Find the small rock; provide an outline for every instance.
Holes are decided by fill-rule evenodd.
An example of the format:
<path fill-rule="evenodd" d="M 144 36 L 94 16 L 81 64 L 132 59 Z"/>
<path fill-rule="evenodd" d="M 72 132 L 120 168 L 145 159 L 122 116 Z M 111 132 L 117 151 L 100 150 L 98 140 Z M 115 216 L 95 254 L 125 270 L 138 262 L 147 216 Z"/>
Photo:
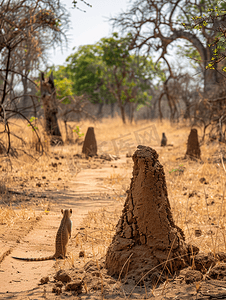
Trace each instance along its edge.
<path fill-rule="evenodd" d="M 220 261 L 222 261 L 226 262 L 226 253 L 222 252 L 218 252 L 217 251 L 216 256 Z"/>
<path fill-rule="evenodd" d="M 79 257 L 84 257 L 85 255 L 85 251 L 80 251 L 79 253 Z"/>
<path fill-rule="evenodd" d="M 40 283 L 41 284 L 45 284 L 49 282 L 49 277 L 48 276 L 46 277 L 41 278 Z"/>
<path fill-rule="evenodd" d="M 60 295 L 62 293 L 62 289 L 59 287 L 53 287 L 52 292 L 53 293 L 57 294 L 55 295 Z"/>
<path fill-rule="evenodd" d="M 224 279 L 226 276 L 226 263 L 221 263 L 217 265 L 212 268 L 209 273 L 209 277 L 213 279 L 220 280 L 226 280 Z"/>
<path fill-rule="evenodd" d="M 207 184 L 208 184 L 208 183 L 204 177 L 203 177 L 199 179 L 200 183 Z"/>
<path fill-rule="evenodd" d="M 195 231 L 195 235 L 196 237 L 200 237 L 202 235 L 202 231 L 200 229 L 196 229 Z"/>
<path fill-rule="evenodd" d="M 78 280 L 74 281 L 70 283 L 67 284 L 65 288 L 65 291 L 76 291 L 78 293 L 82 293 L 82 289 L 83 281 L 81 280 Z"/>
<path fill-rule="evenodd" d="M 203 276 L 201 272 L 196 270 L 192 270 L 189 266 L 188 268 L 184 269 L 180 272 L 180 275 L 184 277 L 185 282 L 188 284 L 195 282 L 200 281 L 202 280 Z"/>
<path fill-rule="evenodd" d="M 209 230 L 205 233 L 208 235 L 214 235 L 215 233 L 211 230 Z"/>
<path fill-rule="evenodd" d="M 217 260 L 212 253 L 204 254 L 205 253 L 200 253 L 194 256 L 194 262 L 196 270 L 198 270 L 205 273 L 210 267 L 215 265 Z"/>
<path fill-rule="evenodd" d="M 98 271 L 93 271 L 92 274 L 92 276 L 101 277 L 101 273 Z"/>
<path fill-rule="evenodd" d="M 192 191 L 191 194 L 190 192 L 188 197 L 190 198 L 195 196 L 196 194 L 197 196 L 197 192 L 196 191 Z"/>
<path fill-rule="evenodd" d="M 59 270 L 54 277 L 54 279 L 62 282 L 69 282 L 71 281 L 71 277 L 63 270 Z"/>

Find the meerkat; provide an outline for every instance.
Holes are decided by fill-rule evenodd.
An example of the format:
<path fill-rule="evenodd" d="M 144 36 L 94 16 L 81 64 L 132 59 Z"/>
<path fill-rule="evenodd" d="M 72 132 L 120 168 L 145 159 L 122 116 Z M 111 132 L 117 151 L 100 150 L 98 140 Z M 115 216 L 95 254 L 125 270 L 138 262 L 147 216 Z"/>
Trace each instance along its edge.
<path fill-rule="evenodd" d="M 55 246 L 55 254 L 47 257 L 35 258 L 25 258 L 13 257 L 11 258 L 29 261 L 40 261 L 56 259 L 60 258 L 64 258 L 66 257 L 67 247 L 68 242 L 70 237 L 71 237 L 72 221 L 71 221 L 70 217 L 72 213 L 72 209 L 68 210 L 68 209 L 63 210 L 63 208 L 61 211 L 63 215 L 60 226 L 58 230 L 56 235 Z"/>
<path fill-rule="evenodd" d="M 167 139 L 165 135 L 165 133 L 162 133 L 161 147 L 162 146 L 166 146 L 167 144 Z"/>

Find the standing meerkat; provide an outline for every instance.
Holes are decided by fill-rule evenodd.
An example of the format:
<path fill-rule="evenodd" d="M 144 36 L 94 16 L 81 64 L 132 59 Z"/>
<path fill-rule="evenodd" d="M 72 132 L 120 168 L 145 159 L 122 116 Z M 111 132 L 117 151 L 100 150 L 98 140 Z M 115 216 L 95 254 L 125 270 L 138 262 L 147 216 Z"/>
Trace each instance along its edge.
<path fill-rule="evenodd" d="M 12 258 L 17 259 L 29 261 L 40 261 L 56 259 L 60 258 L 64 258 L 66 257 L 67 247 L 69 239 L 71 236 L 72 222 L 70 218 L 72 213 L 72 209 L 68 210 L 68 209 L 63 210 L 63 208 L 61 211 L 63 215 L 60 226 L 58 230 L 56 235 L 55 248 L 55 254 L 51 256 L 38 258 L 24 258 L 14 257 Z"/>
<path fill-rule="evenodd" d="M 162 146 L 166 146 L 167 144 L 167 139 L 165 135 L 165 133 L 162 133 L 161 147 Z"/>

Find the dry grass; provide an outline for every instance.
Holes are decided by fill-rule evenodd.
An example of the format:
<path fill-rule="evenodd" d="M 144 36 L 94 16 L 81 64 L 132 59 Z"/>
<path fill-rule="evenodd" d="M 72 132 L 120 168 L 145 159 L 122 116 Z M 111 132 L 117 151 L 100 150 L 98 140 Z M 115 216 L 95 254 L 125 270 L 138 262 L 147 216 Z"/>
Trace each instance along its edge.
<path fill-rule="evenodd" d="M 222 152 L 221 145 L 203 145 L 201 149 L 202 163 L 189 161 L 183 159 L 186 149 L 186 143 L 190 128 L 184 124 L 177 124 L 173 126 L 167 121 L 162 123 L 145 121 L 140 121 L 135 124 L 123 125 L 119 117 L 114 119 L 107 119 L 96 123 L 85 121 L 77 123 L 69 122 L 72 128 L 78 125 L 81 132 L 85 133 L 89 126 L 94 126 L 97 141 L 102 150 L 112 154 L 116 154 L 112 141 L 121 138 L 125 141 L 124 145 L 117 145 L 121 155 L 127 153 L 129 148 L 136 149 L 137 142 L 134 132 L 148 126 L 155 126 L 161 139 L 161 132 L 165 132 L 169 142 L 173 147 L 162 148 L 151 142 L 147 145 L 156 148 L 161 163 L 164 167 L 170 203 L 175 221 L 185 232 L 188 241 L 200 247 L 202 251 L 226 251 L 225 222 L 225 172 L 221 162 L 210 164 L 208 160 L 217 152 Z M 67 189 L 67 181 L 76 176 L 81 168 L 86 167 L 87 162 L 77 159 L 73 156 L 81 151 L 81 146 L 76 145 L 68 145 L 54 149 L 49 147 L 47 138 L 43 133 L 41 121 L 36 125 L 39 129 L 42 141 L 45 146 L 46 153 L 36 161 L 37 155 L 35 151 L 35 137 L 31 129 L 25 122 L 14 120 L 11 131 L 24 138 L 26 145 L 16 138 L 11 139 L 13 147 L 20 149 L 18 158 L 0 158 L 1 181 L 4 177 L 4 184 L 0 188 L 5 190 L 5 187 L 22 185 L 34 189 L 47 189 L 51 184 L 51 188 Z M 86 220 L 86 236 L 92 236 L 92 240 L 101 240 L 97 248 L 102 246 L 105 250 L 114 233 L 114 229 L 120 215 L 120 209 L 115 212 L 101 211 L 97 213 L 90 213 Z M 130 182 L 132 167 L 132 161 L 128 158 L 129 162 L 124 167 L 125 172 L 123 174 L 116 169 L 105 179 L 104 184 L 115 191 L 115 199 L 122 199 L 119 195 L 123 195 Z M 65 140 L 65 134 L 63 123 L 59 121 L 61 132 Z M 199 237 L 195 235 L 195 230 L 201 230 Z M 35 158 L 22 154 L 24 150 Z M 200 182 L 200 178 L 205 178 L 206 183 Z M 56 160 L 60 156 L 64 156 L 64 159 Z M 88 164 L 95 164 L 91 159 Z M 98 251 L 104 254 L 104 249 Z M 221 156 L 215 155 L 216 160 Z M 57 167 L 52 166 L 57 162 Z"/>
<path fill-rule="evenodd" d="M 10 204 L 10 206 L 4 207 L 0 207 L 0 225 L 12 226 L 17 222 L 22 220 L 27 221 L 31 219 L 31 218 L 35 218 L 35 211 L 31 209 L 26 208 L 22 206 L 18 207 L 17 207 L 16 211 Z"/>
<path fill-rule="evenodd" d="M 89 126 L 94 126 L 97 141 L 100 150 L 116 155 L 113 141 L 117 138 L 119 156 L 123 156 L 130 150 L 134 151 L 138 142 L 134 133 L 143 128 L 154 125 L 157 130 L 159 137 L 165 132 L 169 143 L 174 146 L 162 148 L 156 145 L 156 141 L 144 142 L 149 146 L 155 148 L 159 155 L 159 160 L 164 168 L 169 199 L 174 219 L 177 225 L 184 230 L 187 242 L 197 245 L 201 252 L 210 252 L 226 251 L 225 225 L 226 221 L 225 202 L 225 174 L 224 166 L 220 159 L 220 154 L 223 150 L 223 146 L 218 144 L 204 145 L 201 148 L 202 163 L 184 160 L 187 138 L 191 128 L 185 124 L 172 125 L 166 121 L 162 123 L 156 122 L 140 121 L 136 124 L 123 125 L 119 118 L 107 119 L 96 123 L 85 121 L 78 123 L 70 122 L 71 127 L 79 126 L 81 132 L 85 133 Z M 37 160 L 39 153 L 35 152 L 36 140 L 30 127 L 22 121 L 15 121 L 11 128 L 18 136 L 22 135 L 26 141 L 26 145 L 14 137 L 12 141 L 13 147 L 20 149 L 18 157 L 10 158 L 0 156 L 0 204 L 0 223 L 10 227 L 17 222 L 28 221 L 35 216 L 35 212 L 27 206 L 23 206 L 16 209 L 9 204 L 15 200 L 13 195 L 6 191 L 10 189 L 14 190 L 19 187 L 26 191 L 64 190 L 68 189 L 69 182 L 79 173 L 82 168 L 97 168 L 101 165 L 101 161 L 80 159 L 74 155 L 81 152 L 81 145 L 74 144 L 55 148 L 51 148 L 46 137 L 43 132 L 41 123 L 37 124 L 46 153 Z M 84 251 L 84 264 L 90 259 L 98 262 L 100 258 L 104 256 L 115 232 L 115 227 L 119 219 L 126 195 L 126 191 L 129 187 L 133 163 L 129 157 L 124 164 L 119 161 L 109 163 L 116 167 L 118 162 L 118 168 L 114 168 L 103 181 L 103 185 L 113 192 L 111 196 L 115 203 L 114 209 L 105 209 L 89 212 L 78 229 L 76 238 L 72 239 L 73 245 L 73 250 L 69 259 L 64 261 L 66 265 L 78 267 L 77 263 L 79 251 Z M 63 123 L 59 122 L 64 141 L 66 139 Z M 114 289 L 122 289 L 120 281 L 113 285 Z M 101 278 L 101 296 L 103 291 L 103 278 Z M 210 163 L 209 159 L 215 159 L 216 163 Z M 126 142 L 120 144 L 120 140 Z M 26 151 L 29 155 L 22 153 Z M 197 284 L 196 289 L 200 289 Z M 145 290 L 148 299 L 147 291 Z"/>
<path fill-rule="evenodd" d="M 223 150 L 223 146 L 218 144 L 203 145 L 201 148 L 202 163 L 198 162 L 184 160 L 187 138 L 191 127 L 175 125 L 173 126 L 167 121 L 162 124 L 158 122 L 154 123 L 161 138 L 161 132 L 165 132 L 168 139 L 168 143 L 173 144 L 173 147 L 159 148 L 161 147 L 155 147 L 159 155 L 159 160 L 164 167 L 166 178 L 168 193 L 175 222 L 184 230 L 188 242 L 198 246 L 202 252 L 210 252 L 226 251 L 225 222 L 226 224 L 225 201 L 225 173 L 223 165 L 220 159 L 220 154 Z M 107 217 L 103 220 L 102 212 L 93 213 L 88 216 L 86 220 L 86 236 L 90 236 L 100 238 L 100 243 L 108 244 L 114 234 L 114 229 L 121 213 L 120 208 L 112 218 Z M 105 120 L 104 122 L 95 125 L 95 130 L 97 138 L 101 141 L 105 139 L 110 140 L 116 138 L 122 134 L 127 134 L 139 129 L 154 124 L 150 122 L 140 122 L 135 125 L 122 125 L 119 120 Z M 117 174 L 117 170 L 113 172 L 106 178 L 104 183 L 110 188 L 114 189 L 117 195 L 123 194 L 129 185 L 131 176 L 132 163 L 128 165 L 129 172 L 125 175 Z M 81 128 L 85 129 L 92 124 L 84 122 Z M 219 161 L 215 163 L 209 163 L 214 159 Z M 99 225 L 95 220 L 99 220 Z"/>
<path fill-rule="evenodd" d="M 116 209 L 112 211 L 105 209 L 104 208 L 98 211 L 94 212 L 89 212 L 88 216 L 84 218 L 83 222 L 80 227 L 85 229 L 79 231 L 76 237 L 75 247 L 78 247 L 79 251 L 84 251 L 85 258 L 96 258 L 94 259 L 100 258 L 104 256 L 109 245 L 115 232 L 115 225 L 117 224 L 121 210 L 121 205 L 118 205 Z"/>

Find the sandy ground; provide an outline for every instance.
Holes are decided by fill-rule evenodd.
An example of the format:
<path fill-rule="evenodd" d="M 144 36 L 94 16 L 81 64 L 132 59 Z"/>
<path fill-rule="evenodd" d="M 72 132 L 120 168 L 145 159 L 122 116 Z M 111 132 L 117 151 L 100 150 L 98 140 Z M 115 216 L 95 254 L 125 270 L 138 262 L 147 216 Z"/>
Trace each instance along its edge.
<path fill-rule="evenodd" d="M 111 162 L 107 162 L 101 169 L 83 169 L 73 181 L 67 182 L 67 189 L 60 190 L 42 191 L 32 190 L 33 199 L 29 199 L 30 203 L 29 207 L 32 208 L 32 217 L 27 221 L 18 223 L 16 227 L 4 225 L 0 226 L 0 256 L 2 259 L 0 266 L 0 298 L 19 297 L 20 293 L 27 291 L 34 290 L 34 295 L 28 294 L 29 299 L 35 299 L 40 291 L 36 291 L 38 285 L 42 277 L 49 276 L 55 272 L 54 268 L 56 261 L 26 262 L 14 259 L 10 256 L 27 257 L 44 257 L 54 254 L 55 236 L 61 220 L 61 209 L 71 208 L 73 210 L 72 219 L 73 224 L 72 237 L 68 249 L 68 253 L 76 252 L 76 248 L 74 236 L 79 232 L 81 222 L 88 212 L 98 210 L 104 207 L 115 209 L 116 202 L 111 198 L 112 191 L 103 186 L 103 181 L 109 174 L 112 171 Z M 45 213 L 34 201 L 38 199 L 38 196 L 45 197 Z M 23 193 L 25 189 L 16 187 L 16 193 Z M 125 163 L 126 158 L 114 163 L 114 165 Z M 32 191 L 27 187 L 26 192 Z"/>
<path fill-rule="evenodd" d="M 149 282 L 143 281 L 136 283 L 130 280 L 110 277 L 104 267 L 104 251 L 100 246 L 102 242 L 101 234 L 99 234 L 100 244 L 97 243 L 95 227 L 91 236 L 86 236 L 85 225 L 89 228 L 89 223 L 84 224 L 84 219 L 92 213 L 103 210 L 104 220 L 112 218 L 115 210 L 121 210 L 123 206 L 126 195 L 125 191 L 114 189 L 105 184 L 105 180 L 115 171 L 122 176 L 132 177 L 132 159 L 122 155 L 119 160 L 113 161 L 98 161 L 80 160 L 81 171 L 77 174 L 75 167 L 69 168 L 71 175 L 67 177 L 66 172 L 56 172 L 54 163 L 58 164 L 58 169 L 64 168 L 63 159 L 52 156 L 50 164 L 53 164 L 52 173 L 57 175 L 52 179 L 43 166 L 43 174 L 37 174 L 37 178 L 29 175 L 31 180 L 21 180 L 19 173 L 11 174 L 12 182 L 6 186 L 10 191 L 1 199 L 0 208 L 10 204 L 19 217 L 6 222 L 0 217 L 0 299 L 80 299 L 84 300 L 111 299 L 201 299 L 226 299 L 226 280 L 215 280 L 207 276 L 200 281 L 194 281 L 186 283 L 183 275 L 170 278 L 154 289 Z M 54 251 L 55 236 L 61 220 L 61 208 L 69 208 L 73 210 L 72 219 L 73 225 L 72 236 L 68 247 L 69 259 L 57 261 L 29 262 L 15 260 L 10 256 L 27 257 L 40 257 L 52 255 Z M 162 149 L 155 147 L 160 154 L 161 164 L 168 160 L 168 153 L 172 152 L 172 147 Z M 59 271 L 64 272 L 70 278 L 70 282 L 61 282 L 59 279 L 54 278 Z M 176 200 L 178 206 L 181 195 L 172 198 L 172 205 Z M 40 284 L 40 279 L 48 277 L 49 282 L 45 284 Z M 68 285 L 71 282 L 78 285 L 73 289 L 67 289 Z M 103 247 L 109 244 L 110 238 L 103 242 Z M 170 164 L 167 174 L 175 166 Z M 177 134 L 178 144 L 181 143 L 181 137 Z M 121 197 L 122 201 L 115 201 L 115 193 L 117 198 Z M 71 166 L 71 162 L 67 160 L 65 165 Z M 97 225 L 101 223 L 101 219 L 96 219 Z M 175 163 L 180 155 L 175 154 Z M 82 289 L 77 288 L 82 281 Z M 174 144 L 174 152 L 177 149 Z M 197 197 L 197 203 L 201 202 Z"/>

